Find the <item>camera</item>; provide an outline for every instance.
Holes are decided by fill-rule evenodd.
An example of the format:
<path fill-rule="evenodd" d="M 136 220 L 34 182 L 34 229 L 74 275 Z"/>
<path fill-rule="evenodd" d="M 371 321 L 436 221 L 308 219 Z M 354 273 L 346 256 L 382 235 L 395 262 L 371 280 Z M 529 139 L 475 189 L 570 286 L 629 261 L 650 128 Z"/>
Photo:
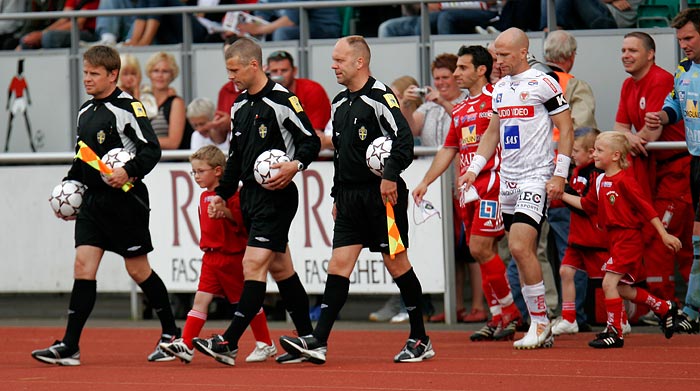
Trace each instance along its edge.
<path fill-rule="evenodd" d="M 423 97 L 429 93 L 429 91 L 427 87 L 422 87 L 424 88 L 416 88 L 415 91 L 418 94 L 422 97 Z"/>

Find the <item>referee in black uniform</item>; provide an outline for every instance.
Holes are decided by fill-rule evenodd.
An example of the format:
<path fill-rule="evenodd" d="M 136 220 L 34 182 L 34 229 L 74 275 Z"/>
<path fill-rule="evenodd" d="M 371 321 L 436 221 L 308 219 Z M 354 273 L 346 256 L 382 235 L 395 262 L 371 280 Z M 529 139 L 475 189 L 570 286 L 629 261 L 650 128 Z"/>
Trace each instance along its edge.
<path fill-rule="evenodd" d="M 296 173 L 306 168 L 319 154 L 320 142 L 297 97 L 282 86 L 269 79 L 263 70 L 261 47 L 251 39 L 241 37 L 224 52 L 229 79 L 241 90 L 245 90 L 236 100 L 231 108 L 232 138 L 228 158 L 223 177 L 208 210 L 212 217 L 220 216 L 226 200 L 237 192 L 239 181 L 243 182 L 241 193 L 241 208 L 249 239 L 243 261 L 245 283 L 234 317 L 225 333 L 208 339 L 194 339 L 193 344 L 200 351 L 227 365 L 234 365 L 240 337 L 262 306 L 266 290 L 266 281 L 268 271 L 277 283 L 280 294 L 298 332 L 303 335 L 310 333 L 312 329 L 309 313 L 309 301 L 305 290 L 294 269 L 288 245 L 288 233 L 298 205 L 298 191 L 292 180 Z M 277 164 L 280 173 L 268 182 L 270 190 L 265 189 L 255 181 L 253 171 L 255 160 L 261 153 L 271 149 L 284 150 L 292 161 Z M 283 363 L 302 359 L 297 356 L 282 355 L 276 360 Z"/>
<path fill-rule="evenodd" d="M 382 253 L 385 266 L 394 279 L 408 311 L 411 328 L 409 338 L 404 347 L 394 358 L 394 362 L 417 362 L 434 356 L 432 345 L 425 331 L 421 304 L 422 288 L 404 250 L 390 260 L 385 203 L 388 199 L 394 206 L 395 218 L 403 243 L 408 247 L 408 222 L 407 213 L 408 191 L 399 173 L 409 166 L 413 158 L 413 137 L 407 122 L 401 113 L 397 99 L 388 87 L 370 76 L 370 48 L 362 36 L 349 36 L 338 40 L 333 52 L 333 68 L 338 83 L 348 87 L 334 98 L 332 105 L 333 143 L 335 148 L 334 163 L 335 168 L 334 185 L 330 195 L 334 198 L 333 212 L 335 219 L 332 256 L 329 265 L 320 319 L 311 335 L 300 334 L 298 338 L 284 336 L 280 338 L 281 345 L 288 353 L 299 355 L 318 365 L 326 361 L 327 341 L 334 323 L 347 298 L 351 273 L 363 247 Z M 373 174 L 366 165 L 365 152 L 373 140 L 383 135 L 393 139 L 391 154 L 386 160 L 382 178 Z"/>
<path fill-rule="evenodd" d="M 159 342 L 180 336 L 172 312 L 166 288 L 159 276 L 151 268 L 146 254 L 153 250 L 149 228 L 148 190 L 142 180 L 156 165 L 162 155 L 159 144 L 142 104 L 116 86 L 120 68 L 120 57 L 116 50 L 106 46 L 94 46 L 83 54 L 84 87 L 87 93 L 93 97 L 81 106 L 78 118 L 77 139 L 87 144 L 99 157 L 114 148 L 125 148 L 136 155 L 121 168 L 116 168 L 106 184 L 98 171 L 76 158 L 64 180 L 77 180 L 88 187 L 75 224 L 75 246 L 74 283 L 70 299 L 66 331 L 62 341 L 57 341 L 47 349 L 33 351 L 31 356 L 43 362 L 62 365 L 80 365 L 79 341 L 82 330 L 94 306 L 96 298 L 96 274 L 105 251 L 112 251 L 124 257 L 127 272 L 140 287 L 160 318 L 163 333 Z M 156 350 L 148 356 L 148 361 L 169 361 L 175 359 L 159 349 L 156 343 Z M 129 180 L 134 186 L 127 194 L 120 188 Z"/>

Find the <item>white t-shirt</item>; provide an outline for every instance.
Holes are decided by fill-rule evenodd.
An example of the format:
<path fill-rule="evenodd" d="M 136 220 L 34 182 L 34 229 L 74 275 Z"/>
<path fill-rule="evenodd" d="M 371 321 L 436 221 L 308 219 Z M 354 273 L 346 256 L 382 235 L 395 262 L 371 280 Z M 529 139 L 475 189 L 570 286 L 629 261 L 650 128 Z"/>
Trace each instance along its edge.
<path fill-rule="evenodd" d="M 517 182 L 523 180 L 545 181 L 552 177 L 554 166 L 553 124 L 549 117 L 569 109 L 560 86 L 553 78 L 538 70 L 530 69 L 515 76 L 506 76 L 497 82 L 492 95 L 494 113 L 498 115 L 500 120 L 500 139 L 502 150 L 501 176 L 504 181 Z"/>
<path fill-rule="evenodd" d="M 204 146 L 209 145 L 215 145 L 225 153 L 223 154 L 228 154 L 229 147 L 230 143 L 230 131 L 226 140 L 220 144 L 216 144 L 211 138 L 203 136 L 200 132 L 194 131 L 191 137 L 191 141 L 190 148 L 193 152 Z"/>

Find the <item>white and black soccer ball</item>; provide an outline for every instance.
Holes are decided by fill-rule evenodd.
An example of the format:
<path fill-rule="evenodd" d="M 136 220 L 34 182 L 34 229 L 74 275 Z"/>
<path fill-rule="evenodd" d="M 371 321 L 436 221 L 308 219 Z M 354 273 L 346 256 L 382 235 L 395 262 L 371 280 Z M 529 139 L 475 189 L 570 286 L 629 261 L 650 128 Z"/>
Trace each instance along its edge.
<path fill-rule="evenodd" d="M 375 138 L 366 150 L 366 163 L 368 167 L 376 176 L 383 176 L 384 165 L 385 159 L 390 156 L 392 145 L 392 140 L 385 136 Z"/>
<path fill-rule="evenodd" d="M 283 151 L 276 149 L 270 149 L 272 150 L 265 151 L 259 155 L 254 164 L 254 176 L 257 182 L 265 189 L 269 189 L 268 181 L 279 173 L 279 168 L 271 168 L 272 165 L 282 162 L 289 162 L 290 160 L 289 156 Z"/>
<path fill-rule="evenodd" d="M 129 160 L 133 159 L 135 155 L 131 152 L 123 148 L 114 148 L 107 152 L 101 159 L 109 168 L 113 169 L 123 167 Z M 107 176 L 101 172 L 102 179 L 107 183 Z"/>
<path fill-rule="evenodd" d="M 83 201 L 83 197 L 87 187 L 80 182 L 73 180 L 67 180 L 54 187 L 51 193 L 49 200 L 50 205 L 54 212 L 65 218 L 73 217 L 78 214 Z"/>

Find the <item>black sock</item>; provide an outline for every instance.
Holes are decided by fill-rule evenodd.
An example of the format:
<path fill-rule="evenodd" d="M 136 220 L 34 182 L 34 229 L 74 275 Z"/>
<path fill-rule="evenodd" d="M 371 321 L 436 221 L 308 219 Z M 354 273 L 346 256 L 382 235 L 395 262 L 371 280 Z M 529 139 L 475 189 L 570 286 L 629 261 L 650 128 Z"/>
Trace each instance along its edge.
<path fill-rule="evenodd" d="M 96 280 L 85 280 L 75 279 L 71 294 L 68 312 L 68 319 L 63 342 L 70 348 L 78 349 L 80 337 L 85 324 L 94 307 L 96 300 Z"/>
<path fill-rule="evenodd" d="M 294 275 L 284 280 L 277 282 L 279 292 L 284 305 L 294 324 L 298 335 L 302 336 L 311 334 L 313 330 L 309 313 L 309 301 L 308 296 L 299 278 L 297 272 Z"/>
<path fill-rule="evenodd" d="M 229 346 L 231 350 L 237 349 L 239 340 L 252 320 L 257 314 L 262 306 L 264 301 L 266 289 L 266 282 L 251 280 L 246 280 L 244 283 L 242 293 L 236 309 L 231 323 L 222 336 L 225 340 L 229 342 Z"/>
<path fill-rule="evenodd" d="M 149 277 L 139 285 L 154 311 L 156 312 L 161 324 L 163 334 L 168 334 L 172 336 L 179 336 L 179 331 L 175 323 L 174 317 L 169 300 L 167 289 L 162 281 L 155 271 L 152 271 Z"/>
<path fill-rule="evenodd" d="M 325 306 L 325 308 L 322 304 L 319 320 L 313 333 L 316 338 L 326 344 L 334 323 L 339 313 L 347 300 L 350 282 L 348 278 L 339 275 L 329 274 L 326 283 L 322 302 Z"/>
<path fill-rule="evenodd" d="M 422 302 L 422 287 L 412 267 L 411 269 L 394 280 L 399 289 L 409 315 L 409 319 L 411 328 L 409 338 L 416 339 L 424 339 L 426 334 L 423 317 Z"/>

